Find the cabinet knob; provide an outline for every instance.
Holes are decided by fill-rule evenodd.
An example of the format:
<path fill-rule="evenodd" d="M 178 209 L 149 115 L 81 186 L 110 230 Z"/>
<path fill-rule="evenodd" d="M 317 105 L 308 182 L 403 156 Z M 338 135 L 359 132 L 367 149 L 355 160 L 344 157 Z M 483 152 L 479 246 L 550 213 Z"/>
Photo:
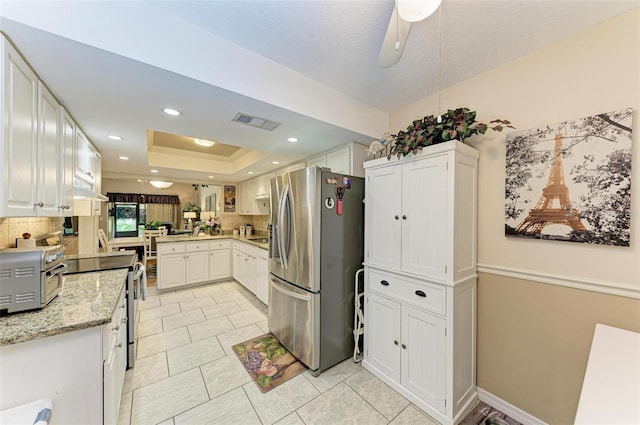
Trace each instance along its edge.
<path fill-rule="evenodd" d="M 399 218 L 399 216 L 397 215 L 395 215 L 395 219 L 398 220 Z"/>
<path fill-rule="evenodd" d="M 396 340 L 392 341 L 395 343 L 393 344 L 397 346 L 398 345 L 398 341 Z"/>
<path fill-rule="evenodd" d="M 403 220 L 406 220 L 407 218 L 406 214 L 405 216 L 404 214 L 402 217 Z"/>
<path fill-rule="evenodd" d="M 128 321 L 128 317 L 124 317 L 122 320 L 122 323 L 127 323 Z"/>
<path fill-rule="evenodd" d="M 384 280 L 380 281 L 380 284 L 384 286 L 388 286 L 390 285 L 388 281 Z"/>
<path fill-rule="evenodd" d="M 417 290 L 416 292 L 415 290 L 415 294 L 418 296 L 422 297 L 426 297 L 426 293 L 421 290 Z"/>
<path fill-rule="evenodd" d="M 113 328 L 111 329 L 114 331 L 119 331 L 120 328 L 119 325 L 117 325 Z"/>
<path fill-rule="evenodd" d="M 39 202 L 34 204 L 34 207 L 43 207 L 44 203 L 41 201 Z"/>
<path fill-rule="evenodd" d="M 115 348 L 121 348 L 123 344 L 121 343 L 120 343 L 116 345 Z"/>
<path fill-rule="evenodd" d="M 405 344 L 403 344 L 401 345 L 402 349 L 406 349 L 407 348 Z"/>

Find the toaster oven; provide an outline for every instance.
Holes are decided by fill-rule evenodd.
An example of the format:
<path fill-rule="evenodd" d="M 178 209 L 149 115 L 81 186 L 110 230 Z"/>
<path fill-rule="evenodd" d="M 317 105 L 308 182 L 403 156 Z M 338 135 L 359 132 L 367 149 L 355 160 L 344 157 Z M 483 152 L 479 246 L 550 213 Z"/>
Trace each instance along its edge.
<path fill-rule="evenodd" d="M 62 246 L 40 246 L 28 248 L 12 248 L 0 250 L 0 314 L 13 313 L 42 308 L 57 296 L 62 287 L 63 272 L 67 266 L 63 262 L 64 256 Z"/>

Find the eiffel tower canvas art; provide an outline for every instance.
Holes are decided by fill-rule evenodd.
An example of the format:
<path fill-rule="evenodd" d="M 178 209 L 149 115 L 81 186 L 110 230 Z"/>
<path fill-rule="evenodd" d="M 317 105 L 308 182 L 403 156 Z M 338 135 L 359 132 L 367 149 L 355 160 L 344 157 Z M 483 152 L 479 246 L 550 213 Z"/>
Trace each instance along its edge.
<path fill-rule="evenodd" d="M 505 205 L 505 235 L 514 237 L 555 240 L 611 245 L 629 246 L 631 218 L 631 171 L 632 109 L 625 109 L 509 134 L 507 139 Z"/>

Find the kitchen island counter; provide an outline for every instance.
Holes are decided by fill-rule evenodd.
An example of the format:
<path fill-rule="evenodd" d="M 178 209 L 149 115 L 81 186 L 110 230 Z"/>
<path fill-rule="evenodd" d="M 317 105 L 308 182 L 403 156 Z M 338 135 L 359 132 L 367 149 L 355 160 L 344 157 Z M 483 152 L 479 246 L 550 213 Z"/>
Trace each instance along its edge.
<path fill-rule="evenodd" d="M 61 292 L 45 307 L 38 310 L 8 315 L 0 318 L 0 346 L 11 345 L 35 339 L 46 337 L 103 325 L 110 322 L 118 300 L 125 286 L 128 270 L 124 269 L 64 276 Z"/>

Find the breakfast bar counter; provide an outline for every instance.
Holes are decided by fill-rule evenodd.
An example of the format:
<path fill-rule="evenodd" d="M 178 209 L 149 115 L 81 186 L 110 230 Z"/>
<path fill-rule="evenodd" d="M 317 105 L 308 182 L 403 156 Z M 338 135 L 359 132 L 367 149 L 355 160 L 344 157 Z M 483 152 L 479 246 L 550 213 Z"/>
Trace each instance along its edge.
<path fill-rule="evenodd" d="M 118 301 L 122 294 L 127 276 L 127 269 L 120 269 L 108 271 L 64 276 L 61 292 L 48 305 L 41 309 L 0 317 L 0 347 L 36 339 L 103 325 L 110 322 Z"/>

